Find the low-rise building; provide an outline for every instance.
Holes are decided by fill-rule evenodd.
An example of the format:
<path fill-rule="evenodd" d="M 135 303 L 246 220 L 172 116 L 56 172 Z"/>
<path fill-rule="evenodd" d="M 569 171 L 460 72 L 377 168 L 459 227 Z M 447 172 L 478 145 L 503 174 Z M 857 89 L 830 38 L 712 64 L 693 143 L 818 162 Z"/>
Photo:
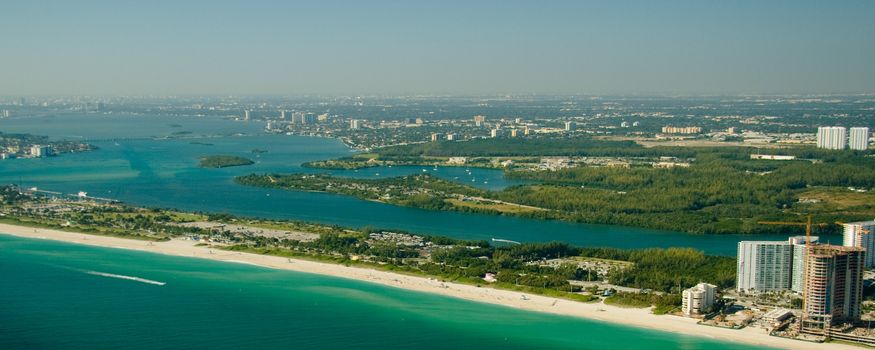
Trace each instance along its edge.
<path fill-rule="evenodd" d="M 447 162 L 447 164 L 454 165 L 462 165 L 466 164 L 467 160 L 467 158 L 465 157 L 450 157 Z"/>
<path fill-rule="evenodd" d="M 708 283 L 699 283 L 699 284 L 691 288 L 684 290 L 682 294 L 682 309 L 684 314 L 688 316 L 695 314 L 702 314 L 708 312 L 713 307 L 716 297 L 716 286 Z"/>
<path fill-rule="evenodd" d="M 783 155 L 777 155 L 757 154 L 751 154 L 750 159 L 755 160 L 795 160 L 796 158 L 795 156 Z"/>

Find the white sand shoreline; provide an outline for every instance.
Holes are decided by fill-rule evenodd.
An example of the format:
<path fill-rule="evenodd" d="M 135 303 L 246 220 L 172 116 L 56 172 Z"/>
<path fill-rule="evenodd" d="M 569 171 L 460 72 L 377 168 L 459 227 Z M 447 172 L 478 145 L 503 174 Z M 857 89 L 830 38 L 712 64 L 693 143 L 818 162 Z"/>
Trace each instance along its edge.
<path fill-rule="evenodd" d="M 500 305 L 530 311 L 541 312 L 607 322 L 629 326 L 682 334 L 714 340 L 778 348 L 806 350 L 823 349 L 861 349 L 856 346 L 833 343 L 818 344 L 769 336 L 761 329 L 751 327 L 735 330 L 697 325 L 694 319 L 667 315 L 659 316 L 650 314 L 646 309 L 621 308 L 601 303 L 584 303 L 525 293 L 528 300 L 522 300 L 520 292 L 445 282 L 425 277 L 412 276 L 365 268 L 263 255 L 227 251 L 194 246 L 197 242 L 182 240 L 173 240 L 166 242 L 153 242 L 102 236 L 4 224 L 0 224 L 0 233 L 22 237 L 53 240 L 119 249 L 126 249 L 170 255 L 200 258 L 331 276 L 368 282 L 410 290 L 435 294 L 473 301 Z"/>

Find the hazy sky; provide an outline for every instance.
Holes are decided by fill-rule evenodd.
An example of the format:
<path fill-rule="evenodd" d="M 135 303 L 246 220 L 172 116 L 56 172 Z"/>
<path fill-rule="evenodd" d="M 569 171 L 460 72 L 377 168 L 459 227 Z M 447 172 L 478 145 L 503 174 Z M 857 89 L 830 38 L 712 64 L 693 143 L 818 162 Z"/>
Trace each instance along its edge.
<path fill-rule="evenodd" d="M 139 0 L 78 1 L 4 0 L 0 2 L 0 95 L 261 94 L 394 94 L 591 93 L 595 94 L 834 93 L 875 92 L 875 1 L 592 1 L 321 1 L 173 1 Z"/>

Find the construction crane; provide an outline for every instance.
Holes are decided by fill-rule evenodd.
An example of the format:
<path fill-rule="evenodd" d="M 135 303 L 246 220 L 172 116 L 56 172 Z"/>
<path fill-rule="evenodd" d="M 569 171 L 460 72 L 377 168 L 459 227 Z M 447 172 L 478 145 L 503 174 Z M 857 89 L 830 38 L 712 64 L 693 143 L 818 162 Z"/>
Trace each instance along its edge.
<path fill-rule="evenodd" d="M 812 226 L 824 227 L 828 225 L 828 223 L 812 223 L 812 216 L 807 214 L 807 222 L 795 222 L 773 221 L 758 221 L 757 224 L 774 225 L 804 226 L 806 227 L 806 239 L 805 243 L 807 248 L 810 244 L 811 238 Z"/>
<path fill-rule="evenodd" d="M 806 222 L 795 222 L 773 221 L 758 221 L 757 224 L 772 225 L 804 226 L 806 229 L 806 235 L 804 255 L 804 259 L 806 266 L 811 242 L 811 238 L 812 226 L 824 227 L 828 225 L 827 223 L 812 223 L 812 216 L 808 214 Z M 807 288 L 803 288 L 802 295 L 802 301 L 803 299 L 802 307 L 804 318 L 807 318 L 807 313 L 805 301 L 806 299 Z M 802 327 L 802 323 L 800 323 L 800 327 Z"/>

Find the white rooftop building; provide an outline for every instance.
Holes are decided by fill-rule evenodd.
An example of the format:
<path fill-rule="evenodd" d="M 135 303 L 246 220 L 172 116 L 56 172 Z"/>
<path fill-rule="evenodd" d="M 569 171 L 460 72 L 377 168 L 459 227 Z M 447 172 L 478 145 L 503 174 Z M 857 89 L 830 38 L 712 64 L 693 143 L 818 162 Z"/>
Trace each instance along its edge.
<path fill-rule="evenodd" d="M 707 312 L 714 304 L 716 297 L 716 287 L 717 286 L 705 283 L 699 283 L 699 284 L 691 288 L 684 290 L 682 294 L 682 309 L 684 314 L 688 316 L 695 314 L 701 314 Z"/>
<path fill-rule="evenodd" d="M 864 262 L 864 266 L 868 268 L 875 267 L 875 235 L 872 234 L 875 232 L 875 221 L 862 221 L 864 222 L 843 223 L 843 245 L 849 247 L 859 247 L 865 249 Z"/>

